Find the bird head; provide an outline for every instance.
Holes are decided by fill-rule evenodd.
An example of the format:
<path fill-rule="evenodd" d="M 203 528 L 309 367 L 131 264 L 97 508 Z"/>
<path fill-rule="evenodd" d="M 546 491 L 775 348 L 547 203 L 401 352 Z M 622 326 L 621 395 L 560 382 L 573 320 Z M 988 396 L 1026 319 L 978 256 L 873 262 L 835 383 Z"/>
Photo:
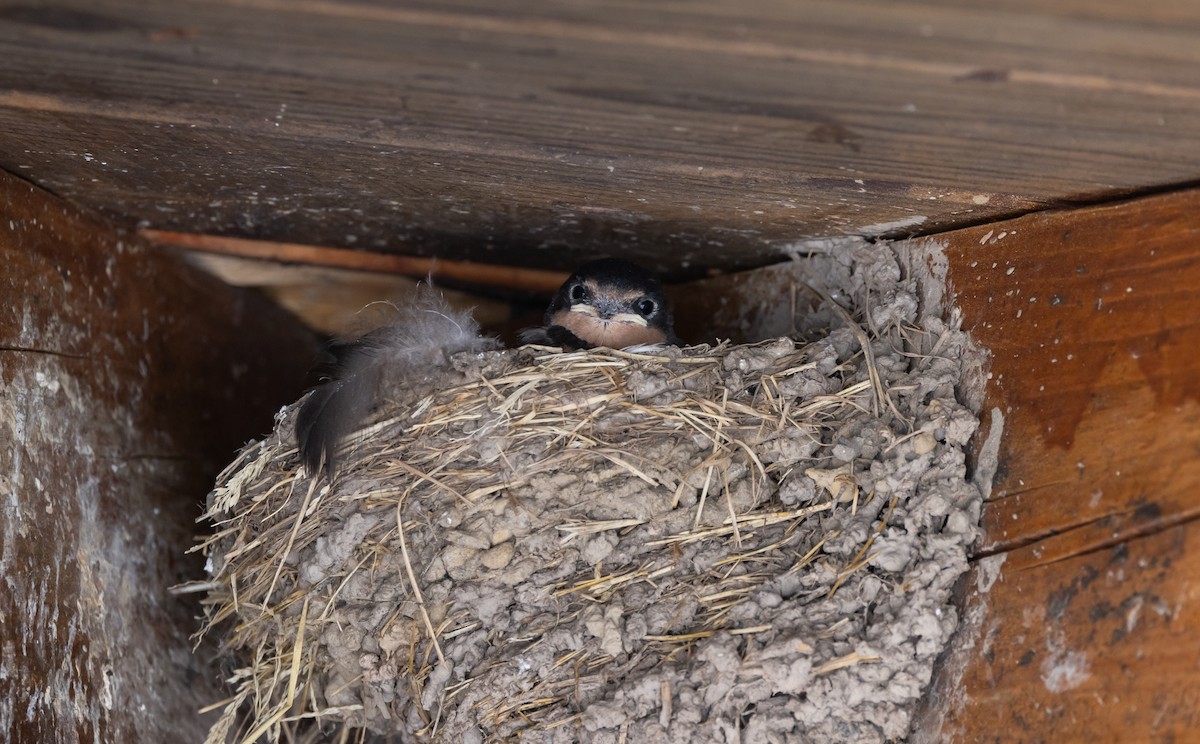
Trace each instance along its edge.
<path fill-rule="evenodd" d="M 613 348 L 675 342 L 671 312 L 661 285 L 653 275 L 638 265 L 619 259 L 602 259 L 583 265 L 562 285 L 548 307 L 545 318 L 546 327 L 563 329 L 580 341 L 584 347 L 603 346 Z"/>

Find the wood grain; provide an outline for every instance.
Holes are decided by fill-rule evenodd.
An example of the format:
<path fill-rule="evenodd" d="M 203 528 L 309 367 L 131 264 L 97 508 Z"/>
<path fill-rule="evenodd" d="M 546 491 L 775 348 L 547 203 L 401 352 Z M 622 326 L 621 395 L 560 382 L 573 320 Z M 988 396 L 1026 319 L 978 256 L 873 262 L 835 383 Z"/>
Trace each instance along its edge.
<path fill-rule="evenodd" d="M 405 256 L 345 251 L 326 247 L 181 233 L 145 229 L 140 234 L 154 243 L 201 253 L 258 260 L 289 265 L 307 265 L 381 274 L 389 274 L 461 283 L 484 288 L 533 291 L 549 295 L 558 289 L 568 276 L 566 272 Z"/>
<path fill-rule="evenodd" d="M 225 254 L 182 251 L 182 259 L 234 286 L 251 288 L 265 295 L 310 328 L 324 336 L 333 338 L 357 335 L 367 330 L 363 310 L 373 303 L 402 301 L 415 293 L 420 282 L 397 273 L 363 271 L 305 264 L 287 264 L 269 260 L 245 258 Z M 511 302 L 483 298 L 478 294 L 452 290 L 439 281 L 436 288 L 453 309 L 472 314 L 486 334 L 501 335 L 515 344 L 518 329 L 540 324 L 546 301 L 533 305 L 533 316 L 526 316 Z M 371 255 L 338 251 L 339 256 Z"/>
<path fill-rule="evenodd" d="M 169 593 L 171 585 L 204 577 L 199 557 L 183 555 L 199 528 L 193 523 L 217 472 L 247 440 L 271 430 L 273 412 L 296 397 L 315 352 L 311 337 L 293 319 L 253 293 L 234 290 L 10 175 L 0 174 L 0 391 L 0 647 L 0 739 L 15 743 L 202 741 L 207 726 L 197 710 L 219 697 L 219 670 L 204 667 L 190 651 L 198 606 Z"/>
<path fill-rule="evenodd" d="M 1193 741 L 1200 733 L 1196 691 L 1200 684 L 1200 542 L 1195 521 L 1200 508 L 1200 304 L 1200 192 L 1193 190 L 1096 208 L 1046 213 L 938 236 L 950 263 L 950 282 L 972 336 L 992 354 L 986 404 L 994 427 L 1004 417 L 998 468 L 984 515 L 985 535 L 972 573 L 964 612 L 969 621 L 938 679 L 921 741 L 1029 741 L 1074 740 Z"/>
<path fill-rule="evenodd" d="M 1200 179 L 1200 6 L 1178 0 L 1053 4 L 1008 0 L 987 3 L 799 2 L 531 2 L 502 7 L 472 0 L 436 4 L 262 0 L 186 3 L 68 0 L 50 7 L 27 5 L 0 8 L 0 166 L 125 222 L 159 229 L 560 270 L 598 253 L 620 253 L 676 278 L 770 263 L 795 241 L 833 236 L 926 233 L 1067 203 L 1075 203 Z"/>
<path fill-rule="evenodd" d="M 986 558 L 968 575 L 973 593 L 965 608 L 967 621 L 936 678 L 930 704 L 935 714 L 922 717 L 911 740 L 916 744 L 943 742 L 1054 742 L 1059 741 L 1192 742 L 1200 731 L 1197 652 L 1200 648 L 1200 603 L 1195 588 L 1200 580 L 1200 535 L 1193 521 L 1034 568 L 1022 568 L 1009 561 L 1029 563 L 1031 547 Z"/>
<path fill-rule="evenodd" d="M 1116 524 L 1131 525 L 1200 513 L 1192 488 L 1200 481 L 1200 432 L 1195 415 L 1200 399 L 1200 292 L 1200 192 L 1186 192 L 1084 210 L 1048 213 L 945 235 L 956 297 L 973 323 L 972 334 L 991 352 L 992 398 L 1005 414 L 1006 444 L 1001 456 L 1008 466 L 995 483 L 984 551 L 993 553 L 1042 535 L 1073 532 L 1083 550 L 1120 539 Z"/>

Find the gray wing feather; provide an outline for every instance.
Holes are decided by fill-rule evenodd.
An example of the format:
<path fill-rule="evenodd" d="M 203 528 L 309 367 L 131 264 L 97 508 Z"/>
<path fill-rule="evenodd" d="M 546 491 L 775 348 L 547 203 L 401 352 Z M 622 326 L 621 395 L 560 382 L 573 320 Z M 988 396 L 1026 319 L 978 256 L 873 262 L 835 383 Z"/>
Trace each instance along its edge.
<path fill-rule="evenodd" d="M 495 340 L 481 335 L 478 325 L 469 312 L 451 309 L 440 294 L 428 287 L 422 287 L 415 298 L 406 304 L 395 306 L 395 316 L 392 322 L 355 339 L 342 342 L 333 348 L 338 359 L 328 373 L 329 380 L 315 389 L 304 402 L 297 416 L 296 433 L 302 461 L 309 473 L 334 473 L 337 446 L 386 395 L 390 388 L 418 385 L 448 367 L 451 355 L 460 352 L 489 350 L 499 346 Z"/>

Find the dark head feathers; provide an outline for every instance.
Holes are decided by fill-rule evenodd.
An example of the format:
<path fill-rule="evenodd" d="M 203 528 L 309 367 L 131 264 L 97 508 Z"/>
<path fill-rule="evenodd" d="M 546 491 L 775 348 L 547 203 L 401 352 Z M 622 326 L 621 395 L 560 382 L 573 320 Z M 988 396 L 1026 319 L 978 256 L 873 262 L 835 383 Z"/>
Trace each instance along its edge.
<path fill-rule="evenodd" d="M 671 310 L 662 286 L 656 277 L 642 266 L 620 259 L 606 258 L 587 263 L 573 273 L 554 295 L 545 313 L 543 327 L 522 330 L 521 342 L 581 349 L 602 346 L 618 348 L 635 345 L 665 343 L 674 344 L 679 342 L 674 334 Z"/>

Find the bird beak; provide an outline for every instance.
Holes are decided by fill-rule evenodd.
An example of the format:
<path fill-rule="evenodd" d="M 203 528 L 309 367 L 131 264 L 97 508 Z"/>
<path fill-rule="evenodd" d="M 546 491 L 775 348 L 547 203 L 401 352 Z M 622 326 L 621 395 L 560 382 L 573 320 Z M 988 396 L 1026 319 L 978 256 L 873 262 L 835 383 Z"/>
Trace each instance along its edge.
<path fill-rule="evenodd" d="M 615 322 L 632 324 L 647 328 L 648 324 L 646 318 L 633 313 L 619 313 L 612 316 L 612 320 Z"/>
<path fill-rule="evenodd" d="M 607 321 L 637 325 L 641 327 L 648 327 L 647 319 L 635 313 L 624 312 L 622 305 L 609 306 L 609 303 L 599 302 L 600 308 L 590 304 L 583 303 L 571 304 L 570 311 L 599 319 L 603 321 Z"/>
<path fill-rule="evenodd" d="M 582 303 L 579 303 L 570 305 L 570 311 L 593 317 L 600 317 L 600 315 L 596 308 L 591 305 Z"/>

